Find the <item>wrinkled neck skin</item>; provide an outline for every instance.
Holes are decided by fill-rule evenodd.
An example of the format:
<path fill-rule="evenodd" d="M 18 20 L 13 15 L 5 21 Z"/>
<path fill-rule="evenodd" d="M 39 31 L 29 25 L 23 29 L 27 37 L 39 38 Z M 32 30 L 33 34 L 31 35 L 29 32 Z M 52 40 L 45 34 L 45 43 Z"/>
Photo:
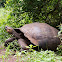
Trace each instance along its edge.
<path fill-rule="evenodd" d="M 19 33 L 17 33 L 13 28 L 12 34 L 16 39 L 20 39 L 21 37 Z"/>

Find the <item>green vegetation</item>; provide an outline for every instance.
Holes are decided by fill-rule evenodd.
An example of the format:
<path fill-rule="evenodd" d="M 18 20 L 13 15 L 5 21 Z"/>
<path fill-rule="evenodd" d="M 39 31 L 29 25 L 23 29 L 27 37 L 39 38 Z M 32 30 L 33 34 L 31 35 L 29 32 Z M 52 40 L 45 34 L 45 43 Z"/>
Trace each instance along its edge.
<path fill-rule="evenodd" d="M 15 20 L 20 21 L 21 20 L 25 20 L 24 22 L 26 23 L 26 20 L 24 19 L 27 19 L 27 17 L 25 17 L 27 14 L 28 18 L 28 20 L 31 20 L 31 18 L 33 22 L 45 22 L 55 27 L 59 24 L 60 24 L 61 20 L 62 22 L 62 16 L 61 18 L 62 12 L 62 0 L 15 0 L 17 1 L 13 0 L 7 0 L 6 2 L 6 6 L 7 8 L 11 8 L 12 6 L 13 10 L 12 15 L 17 17 L 16 18 Z M 21 14 L 24 14 L 22 17 Z"/>
<path fill-rule="evenodd" d="M 45 50 L 47 51 L 43 51 L 37 52 L 38 51 L 29 52 L 21 51 L 23 52 L 16 51 L 16 54 L 13 56 L 17 58 L 16 59 L 15 62 L 23 62 L 21 61 L 26 62 L 62 62 L 62 56 L 59 56 L 57 55 L 52 51 Z M 0 59 L 1 57 L 4 61 L 6 57 L 8 61 L 9 57 L 8 59 L 9 55 L 11 55 L 12 52 L 10 52 L 7 50 L 5 54 L 5 55 L 0 56 Z M 21 54 L 24 53 L 26 54 Z"/>
<path fill-rule="evenodd" d="M 2 53 L 4 48 L 6 49 L 4 53 L 5 54 L 1 54 L 1 53 L 0 54 L 0 59 L 2 58 L 3 61 L 1 62 L 5 62 L 5 58 L 7 58 L 7 62 L 9 58 L 10 59 L 9 57 L 11 56 L 16 57 L 16 62 L 20 62 L 18 61 L 23 62 L 42 62 L 40 61 L 45 62 L 62 62 L 62 55 L 61 57 L 62 53 L 62 44 L 58 46 L 60 47 L 57 48 L 58 51 L 56 52 L 46 50 L 46 51 L 41 50 L 40 52 L 35 51 L 31 52 L 25 51 L 20 52 L 18 51 L 20 47 L 18 46 L 17 41 L 16 39 L 15 41 L 10 43 L 8 46 L 9 47 L 4 47 L 4 44 L 5 40 L 9 38 L 10 37 L 12 36 L 8 34 L 5 30 L 5 26 L 10 26 L 14 28 L 23 26 L 25 24 L 36 22 L 45 22 L 55 27 L 59 25 L 62 21 L 62 16 L 61 18 L 62 14 L 62 9 L 61 11 L 62 7 L 62 0 L 15 0 L 17 1 L 13 0 L 5 0 L 4 1 L 6 1 L 6 4 L 4 4 L 5 6 L 3 9 L 1 6 L 0 11 L 0 51 L 1 52 L 1 49 L 2 51 Z M 60 32 L 59 30 L 58 36 L 62 34 L 62 26 L 58 26 L 60 27 Z M 59 38 L 62 39 L 62 37 Z M 16 44 L 17 46 L 17 47 L 15 46 Z M 3 1 L 4 0 L 1 1 L 0 2 L 1 2 Z"/>

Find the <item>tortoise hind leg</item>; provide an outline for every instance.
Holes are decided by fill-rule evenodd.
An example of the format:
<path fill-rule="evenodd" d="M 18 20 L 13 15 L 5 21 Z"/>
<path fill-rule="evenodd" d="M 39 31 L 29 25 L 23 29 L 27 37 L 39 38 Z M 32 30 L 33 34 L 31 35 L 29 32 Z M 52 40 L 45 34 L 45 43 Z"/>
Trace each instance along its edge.
<path fill-rule="evenodd" d="M 26 42 L 25 40 L 20 38 L 19 40 L 18 38 L 18 42 L 21 47 L 21 51 L 23 50 L 27 50 L 29 49 L 25 47 L 29 45 L 26 44 L 27 40 Z"/>

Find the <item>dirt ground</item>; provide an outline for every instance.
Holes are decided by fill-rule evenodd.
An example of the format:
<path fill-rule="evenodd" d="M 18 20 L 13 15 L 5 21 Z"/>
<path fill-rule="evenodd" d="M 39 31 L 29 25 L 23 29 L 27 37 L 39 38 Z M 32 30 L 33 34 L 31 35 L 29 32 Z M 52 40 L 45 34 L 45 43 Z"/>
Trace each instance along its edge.
<path fill-rule="evenodd" d="M 13 55 L 9 55 L 8 58 L 4 58 L 0 58 L 0 62 L 20 62 L 20 58 L 22 57 L 18 57 L 18 58 Z M 1 46 L 0 48 L 0 57 L 3 57 L 1 56 L 5 55 L 6 49 L 1 49 Z M 18 60 L 17 61 L 17 59 L 18 59 Z M 22 62 L 23 62 L 23 61 L 22 60 Z"/>

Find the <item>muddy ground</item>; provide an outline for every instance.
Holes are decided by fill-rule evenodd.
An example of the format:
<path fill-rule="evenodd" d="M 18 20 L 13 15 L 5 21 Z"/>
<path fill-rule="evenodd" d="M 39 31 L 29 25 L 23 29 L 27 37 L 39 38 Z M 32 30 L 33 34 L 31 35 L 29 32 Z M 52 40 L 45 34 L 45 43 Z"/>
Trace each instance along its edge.
<path fill-rule="evenodd" d="M 1 47 L 0 48 L 0 62 L 20 62 L 21 58 L 20 60 L 21 57 L 15 57 L 14 55 L 10 55 L 6 58 L 4 57 L 6 52 L 6 49 Z M 23 62 L 22 60 L 21 62 Z"/>

